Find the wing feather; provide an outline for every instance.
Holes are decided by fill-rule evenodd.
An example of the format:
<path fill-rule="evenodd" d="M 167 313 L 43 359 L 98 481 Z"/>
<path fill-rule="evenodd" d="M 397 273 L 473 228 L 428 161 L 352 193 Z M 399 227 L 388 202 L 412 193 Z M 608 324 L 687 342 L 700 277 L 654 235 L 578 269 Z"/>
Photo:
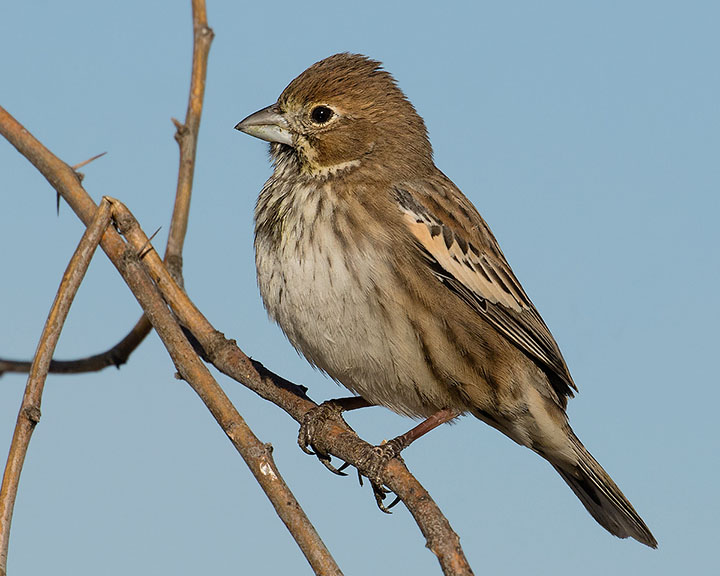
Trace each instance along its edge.
<path fill-rule="evenodd" d="M 487 225 L 472 205 L 448 179 L 435 186 L 422 182 L 406 183 L 395 188 L 397 202 L 408 230 L 434 274 L 447 287 L 468 303 L 497 330 L 544 369 L 561 403 L 577 389 L 559 349 L 549 330 L 515 276 Z M 460 210 L 453 210 L 452 202 L 459 204 Z"/>

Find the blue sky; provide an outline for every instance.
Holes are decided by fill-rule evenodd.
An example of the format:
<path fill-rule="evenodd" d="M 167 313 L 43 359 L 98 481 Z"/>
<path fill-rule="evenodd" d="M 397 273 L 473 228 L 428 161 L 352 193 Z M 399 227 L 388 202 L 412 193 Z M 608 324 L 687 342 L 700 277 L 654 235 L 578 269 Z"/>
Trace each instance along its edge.
<path fill-rule="evenodd" d="M 252 250 L 252 211 L 257 193 L 270 172 L 265 144 L 231 129 L 244 116 L 273 102 L 288 82 L 313 62 L 338 51 L 360 52 L 383 61 L 427 122 L 438 166 L 457 183 L 488 220 L 516 273 L 553 331 L 581 391 L 568 409 L 574 429 L 642 514 L 661 545 L 657 551 L 609 536 L 592 520 L 555 472 L 539 458 L 471 417 L 441 428 L 409 448 L 404 460 L 437 501 L 457 531 L 476 574 L 705 574 L 716 565 L 718 498 L 718 325 L 720 146 L 719 6 L 711 2 L 644 2 L 304 3 L 279 1 L 271 3 L 208 2 L 209 21 L 216 34 L 211 53 L 184 273 L 187 291 L 216 327 L 273 370 L 307 387 L 318 402 L 344 392 L 309 367 L 265 316 L 255 284 Z M 231 445 L 186 383 L 176 380 L 170 360 L 153 334 L 121 370 L 49 378 L 16 503 L 9 562 L 10 574 L 180 574 L 217 573 L 312 574 L 310 569 Z M 0 103 L 61 158 L 73 165 L 106 150 L 108 155 L 83 169 L 86 189 L 96 200 L 105 194 L 123 199 L 149 233 L 163 225 L 155 244 L 164 247 L 177 170 L 177 151 L 170 117 L 184 118 L 192 47 L 189 3 L 39 1 L 6 3 L 0 8 Z M 296 423 L 234 382 L 220 382 L 260 438 L 273 444 L 278 466 L 346 574 L 387 573 L 438 574 L 440 568 L 402 505 L 389 518 L 376 510 L 368 486 L 360 489 L 354 477 L 336 478 L 296 447 Z M 56 217 L 54 191 L 10 145 L 0 140 L 0 242 L 4 274 L 0 289 L 0 356 L 30 357 L 65 266 L 83 230 L 66 205 Z M 112 266 L 99 253 L 73 307 L 56 354 L 64 359 L 95 353 L 115 343 L 134 324 L 140 310 Z M 404 432 L 412 422 L 375 407 L 347 417 L 363 437 L 376 443 Z M 0 451 L 5 458 L 26 378 L 6 375 L 0 379 Z"/>

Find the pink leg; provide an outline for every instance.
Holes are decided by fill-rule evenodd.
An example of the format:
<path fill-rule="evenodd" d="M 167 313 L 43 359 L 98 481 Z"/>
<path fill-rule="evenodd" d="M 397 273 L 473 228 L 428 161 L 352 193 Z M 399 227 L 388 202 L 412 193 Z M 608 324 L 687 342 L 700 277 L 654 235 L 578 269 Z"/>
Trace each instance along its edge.
<path fill-rule="evenodd" d="M 419 438 L 439 426 L 458 417 L 461 413 L 456 410 L 450 409 L 442 409 L 435 413 L 419 424 L 404 434 L 392 440 L 393 443 L 402 450 Z"/>

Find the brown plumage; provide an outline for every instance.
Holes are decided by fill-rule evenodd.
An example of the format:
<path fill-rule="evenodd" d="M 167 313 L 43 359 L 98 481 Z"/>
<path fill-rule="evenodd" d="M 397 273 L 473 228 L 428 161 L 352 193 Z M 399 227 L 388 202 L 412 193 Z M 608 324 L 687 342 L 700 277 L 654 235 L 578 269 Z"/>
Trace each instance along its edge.
<path fill-rule="evenodd" d="M 618 487 L 573 434 L 564 410 L 576 387 L 555 340 L 512 271 L 485 221 L 458 188 L 434 165 L 424 122 L 382 65 L 361 55 L 338 54 L 316 63 L 289 84 L 275 104 L 244 119 L 236 128 L 270 142 L 275 171 L 260 193 L 256 209 L 256 261 L 260 291 L 270 316 L 279 324 L 293 345 L 313 364 L 368 401 L 412 417 L 429 417 L 439 412 L 470 413 L 549 460 L 595 519 L 615 536 L 633 538 L 654 548 L 658 543 Z"/>

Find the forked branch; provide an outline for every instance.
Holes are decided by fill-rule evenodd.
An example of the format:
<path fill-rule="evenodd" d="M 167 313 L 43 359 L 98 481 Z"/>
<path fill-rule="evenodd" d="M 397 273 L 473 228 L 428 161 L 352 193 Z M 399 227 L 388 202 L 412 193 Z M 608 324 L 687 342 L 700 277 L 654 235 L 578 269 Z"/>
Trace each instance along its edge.
<path fill-rule="evenodd" d="M 182 253 L 189 220 L 189 212 L 194 174 L 197 143 L 204 99 L 209 51 L 214 35 L 208 24 L 205 0 L 192 0 L 193 32 L 193 47 L 191 79 L 187 109 L 184 123 L 172 119 L 176 129 L 175 139 L 178 143 L 180 153 L 176 194 L 165 253 L 164 260 L 175 280 L 182 286 Z M 101 353 L 74 360 L 52 360 L 49 370 L 53 373 L 77 373 L 98 371 L 110 366 L 119 367 L 127 361 L 131 353 L 140 345 L 151 329 L 151 325 L 145 316 L 142 316 L 126 336 L 111 348 Z M 28 373 L 31 364 L 29 361 L 20 361 L 0 358 L 0 376 L 5 372 Z M 83 163 L 73 168 L 78 169 Z"/>

